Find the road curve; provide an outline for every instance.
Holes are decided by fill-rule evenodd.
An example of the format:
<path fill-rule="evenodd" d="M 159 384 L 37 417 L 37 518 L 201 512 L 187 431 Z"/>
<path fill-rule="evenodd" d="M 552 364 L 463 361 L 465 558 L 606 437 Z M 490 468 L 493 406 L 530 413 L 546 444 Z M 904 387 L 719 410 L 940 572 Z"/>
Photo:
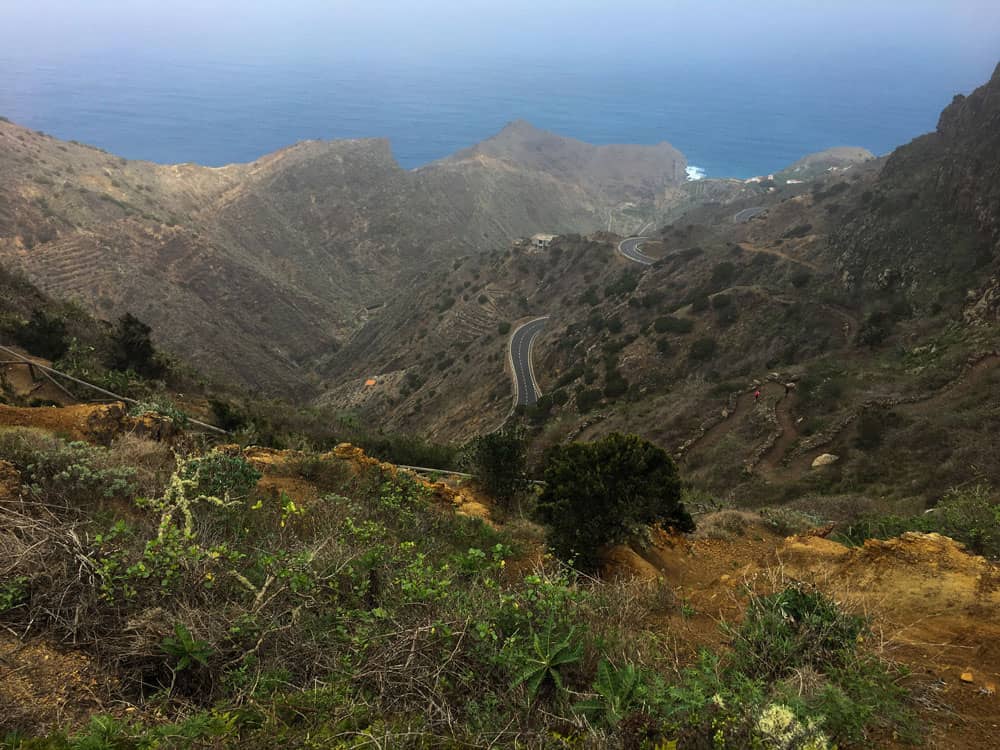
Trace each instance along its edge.
<path fill-rule="evenodd" d="M 733 215 L 733 223 L 745 223 L 754 217 L 766 211 L 768 209 L 764 207 L 753 207 L 744 209 Z"/>
<path fill-rule="evenodd" d="M 649 266 L 655 264 L 655 259 L 641 252 L 640 247 L 641 243 L 649 238 L 639 236 L 624 239 L 619 243 L 618 248 L 619 253 L 629 260 L 640 264 Z"/>
<path fill-rule="evenodd" d="M 527 322 L 517 327 L 511 335 L 509 342 L 509 357 L 514 380 L 515 398 L 515 406 L 532 405 L 536 403 L 541 394 L 540 390 L 535 379 L 531 359 L 532 350 L 535 339 L 544 327 L 549 316 L 543 316 Z"/>

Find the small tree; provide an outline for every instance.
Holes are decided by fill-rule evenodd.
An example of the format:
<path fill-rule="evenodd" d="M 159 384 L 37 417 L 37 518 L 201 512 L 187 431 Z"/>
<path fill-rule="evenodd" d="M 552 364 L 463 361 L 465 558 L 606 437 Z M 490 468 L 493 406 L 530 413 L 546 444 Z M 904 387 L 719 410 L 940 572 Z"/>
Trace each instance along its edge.
<path fill-rule="evenodd" d="M 15 338 L 18 343 L 34 355 L 53 360 L 58 359 L 64 355 L 69 347 L 67 331 L 64 321 L 58 317 L 49 315 L 41 309 L 34 309 L 31 318 L 15 331 Z"/>
<path fill-rule="evenodd" d="M 564 558 L 576 556 L 577 564 L 584 569 L 595 569 L 599 561 L 598 551 L 603 546 L 621 541 L 641 526 L 661 522 L 686 532 L 694 530 L 694 522 L 681 501 L 681 487 L 675 463 L 664 450 L 637 436 L 614 433 L 596 442 L 554 446 L 546 453 L 544 474 L 546 486 L 537 506 L 541 519 L 549 528 L 549 540 L 556 553 Z"/>
<path fill-rule="evenodd" d="M 146 377 L 155 378 L 162 376 L 165 368 L 158 358 L 156 350 L 151 340 L 151 328 L 130 313 L 126 313 L 118 320 L 113 337 L 113 348 L 110 364 L 113 369 L 124 371 L 130 369 Z"/>
<path fill-rule="evenodd" d="M 515 499 L 528 487 L 526 476 L 526 443 L 523 429 L 519 427 L 508 427 L 495 432 L 480 436 L 471 441 L 466 450 L 466 463 L 475 475 L 479 485 L 495 499 L 501 506 L 510 507 Z"/>

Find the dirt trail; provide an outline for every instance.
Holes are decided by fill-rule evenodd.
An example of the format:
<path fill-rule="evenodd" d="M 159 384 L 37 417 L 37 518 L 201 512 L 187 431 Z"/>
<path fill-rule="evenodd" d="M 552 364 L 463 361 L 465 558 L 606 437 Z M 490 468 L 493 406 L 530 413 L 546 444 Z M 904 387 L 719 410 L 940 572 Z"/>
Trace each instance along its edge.
<path fill-rule="evenodd" d="M 711 427 L 699 438 L 686 447 L 685 455 L 690 455 L 694 450 L 702 451 L 716 444 L 729 433 L 738 428 L 755 408 L 765 408 L 768 402 L 780 403 L 783 393 L 783 386 L 772 382 L 760 385 L 761 395 L 760 403 L 755 403 L 753 389 L 741 394 L 738 398 L 734 409 L 718 422 Z"/>
<path fill-rule="evenodd" d="M 759 247 L 746 242 L 741 242 L 737 245 L 745 251 L 770 255 L 781 258 L 787 261 L 808 267 L 812 270 L 817 271 L 823 270 L 821 267 L 811 262 L 791 256 L 781 251 L 770 248 Z"/>
<path fill-rule="evenodd" d="M 835 434 L 821 444 L 786 461 L 787 455 L 800 437 L 792 412 L 797 402 L 795 394 L 785 397 L 780 384 L 768 383 L 762 387 L 765 399 L 772 397 L 776 398 L 775 413 L 781 433 L 772 446 L 766 451 L 757 464 L 768 479 L 794 479 L 808 472 L 817 456 L 843 448 L 845 438 L 855 424 L 854 420 L 848 422 Z M 1000 364 L 1000 355 L 991 355 L 976 363 L 950 384 L 923 399 L 894 406 L 894 410 L 914 416 L 940 409 L 943 402 L 966 393 L 978 384 Z M 685 455 L 711 447 L 737 427 L 753 405 L 752 391 L 740 396 L 733 412 L 710 428 L 698 439 L 688 446 Z"/>
<path fill-rule="evenodd" d="M 713 445 L 732 430 L 738 421 L 738 415 L 743 416 L 753 405 L 753 396 L 752 391 L 739 396 L 734 409 L 705 432 L 702 436 L 689 446 L 685 454 L 689 455 L 693 450 L 703 450 Z"/>
<path fill-rule="evenodd" d="M 978 362 L 949 384 L 926 397 L 915 401 L 899 403 L 892 410 L 910 416 L 918 416 L 939 411 L 950 400 L 968 393 L 973 388 L 978 385 L 1000 365 L 1000 355 L 990 355 Z M 796 439 L 788 440 L 783 453 L 772 455 L 770 463 L 771 476 L 775 478 L 794 478 L 808 471 L 814 459 L 824 453 L 842 451 L 846 448 L 847 438 L 852 432 L 857 420 L 851 420 L 821 445 L 795 456 L 783 466 L 781 464 L 788 450 Z"/>
<path fill-rule="evenodd" d="M 775 412 L 781 434 L 775 442 L 762 458 L 760 464 L 765 473 L 771 473 L 799 437 L 799 433 L 791 413 L 797 399 L 794 391 L 787 395 L 783 395 L 777 403 L 775 408 Z"/>

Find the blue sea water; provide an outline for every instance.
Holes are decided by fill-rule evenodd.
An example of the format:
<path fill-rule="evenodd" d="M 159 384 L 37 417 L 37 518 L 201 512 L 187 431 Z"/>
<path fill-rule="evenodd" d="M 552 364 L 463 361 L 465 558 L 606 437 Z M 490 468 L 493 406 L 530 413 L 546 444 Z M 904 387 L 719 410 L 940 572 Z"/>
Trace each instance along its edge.
<path fill-rule="evenodd" d="M 388 137 L 399 164 L 411 169 L 489 137 L 511 120 L 523 118 L 542 128 L 598 144 L 671 142 L 708 176 L 747 177 L 774 171 L 811 152 L 837 145 L 859 145 L 881 154 L 935 127 L 939 112 L 957 92 L 966 93 L 989 78 L 991 67 L 923 61 L 843 62 L 837 65 L 805 63 L 799 60 L 740 65 L 692 64 L 682 60 L 589 64 L 580 60 L 540 60 L 482 59 L 467 64 L 346 60 L 306 63 L 265 61 L 235 63 L 137 55 L 76 57 L 58 61 L 8 55 L 0 49 L 0 116 L 59 137 L 87 142 L 124 157 L 167 163 L 194 162 L 212 166 L 247 161 L 302 139 Z"/>

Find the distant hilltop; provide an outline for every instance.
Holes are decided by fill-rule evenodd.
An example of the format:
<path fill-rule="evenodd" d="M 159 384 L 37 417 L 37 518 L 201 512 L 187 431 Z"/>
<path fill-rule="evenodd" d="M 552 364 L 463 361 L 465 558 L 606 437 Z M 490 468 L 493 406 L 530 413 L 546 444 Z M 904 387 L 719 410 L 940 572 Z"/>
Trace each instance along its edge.
<path fill-rule="evenodd" d="M 465 163 L 483 158 L 495 159 L 545 173 L 559 180 L 587 186 L 611 197 L 625 199 L 641 197 L 652 198 L 657 190 L 683 182 L 686 178 L 687 162 L 683 154 L 667 142 L 651 145 L 594 145 L 539 129 L 524 120 L 516 120 L 506 125 L 497 135 L 424 168 L 433 169 L 442 164 Z"/>

